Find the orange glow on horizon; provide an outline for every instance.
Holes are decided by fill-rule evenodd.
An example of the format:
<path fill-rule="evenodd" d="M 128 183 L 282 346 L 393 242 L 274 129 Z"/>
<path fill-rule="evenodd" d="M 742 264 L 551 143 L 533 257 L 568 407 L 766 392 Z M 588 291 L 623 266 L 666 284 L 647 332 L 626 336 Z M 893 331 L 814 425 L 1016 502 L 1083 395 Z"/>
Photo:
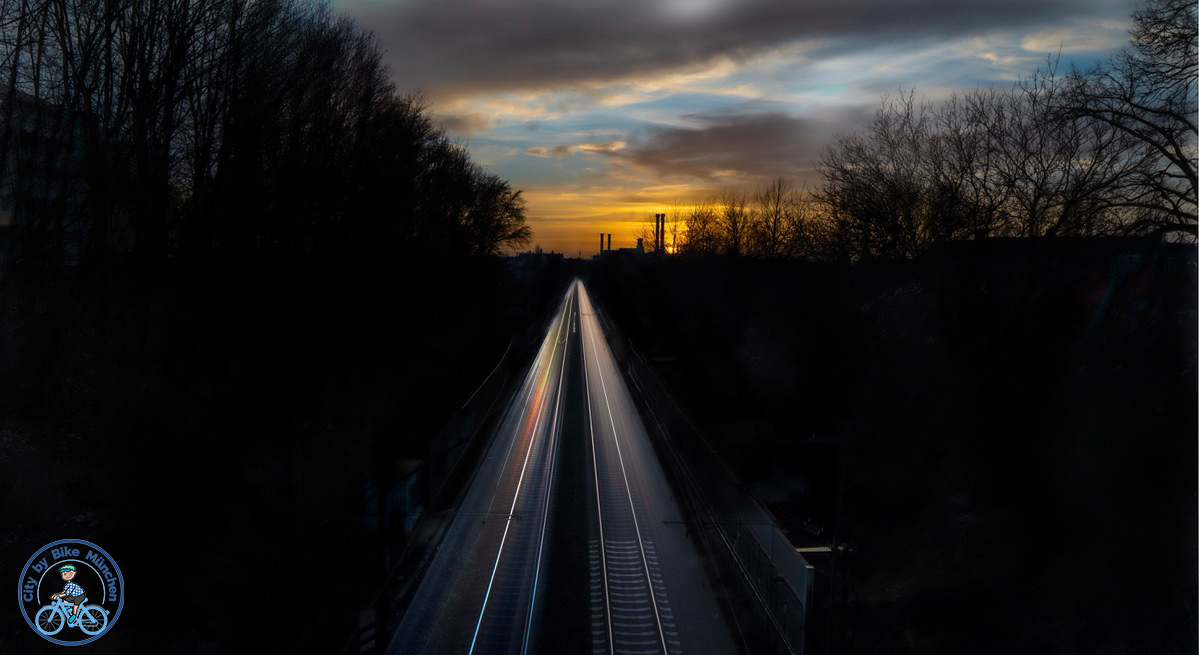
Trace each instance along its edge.
<path fill-rule="evenodd" d="M 647 222 L 652 229 L 652 214 L 689 210 L 700 199 L 714 195 L 711 188 L 686 184 L 671 184 L 646 187 L 615 188 L 591 186 L 585 187 L 529 189 L 524 193 L 528 210 L 527 223 L 534 233 L 526 251 L 540 246 L 544 251 L 558 252 L 570 257 L 590 258 L 599 251 L 598 234 L 612 234 L 611 244 L 612 250 L 635 247 L 637 238 Z"/>
<path fill-rule="evenodd" d="M 544 251 L 561 253 L 568 257 L 589 258 L 599 252 L 598 237 L 600 233 L 612 235 L 611 246 L 613 250 L 635 247 L 637 238 L 645 231 L 652 231 L 654 213 L 667 213 L 667 252 L 673 254 L 676 249 L 672 241 L 672 230 L 677 230 L 677 237 L 681 239 L 686 228 L 681 224 L 674 229 L 670 224 L 676 217 L 681 223 L 684 216 L 702 205 L 719 214 L 725 207 L 717 201 L 720 191 L 709 187 L 670 185 L 639 193 L 593 189 L 578 191 L 533 190 L 526 194 L 529 209 L 527 222 L 533 233 L 532 239 L 524 250 L 532 250 L 539 245 Z M 618 198 L 622 196 L 646 196 L 644 200 L 639 198 L 623 201 Z M 796 189 L 802 194 L 811 194 L 804 187 Z M 754 191 L 746 188 L 748 199 L 752 198 Z"/>
<path fill-rule="evenodd" d="M 538 245 L 545 251 L 562 253 L 566 256 L 588 258 L 600 251 L 598 240 L 600 232 L 605 235 L 605 249 L 607 245 L 607 235 L 611 234 L 611 250 L 635 247 L 637 238 L 646 230 L 652 230 L 653 222 L 652 216 L 656 213 L 665 213 L 670 217 L 673 210 L 684 213 L 690 210 L 690 206 L 672 206 L 663 204 L 650 206 L 650 209 L 628 209 L 617 214 L 571 218 L 551 218 L 529 217 L 528 223 L 533 232 L 533 237 L 527 249 L 532 250 Z M 670 226 L 667 227 L 667 253 L 673 253 L 675 248 L 671 241 Z M 652 249 L 652 243 L 644 243 L 646 250 Z M 680 225 L 678 229 L 680 239 L 684 228 Z"/>

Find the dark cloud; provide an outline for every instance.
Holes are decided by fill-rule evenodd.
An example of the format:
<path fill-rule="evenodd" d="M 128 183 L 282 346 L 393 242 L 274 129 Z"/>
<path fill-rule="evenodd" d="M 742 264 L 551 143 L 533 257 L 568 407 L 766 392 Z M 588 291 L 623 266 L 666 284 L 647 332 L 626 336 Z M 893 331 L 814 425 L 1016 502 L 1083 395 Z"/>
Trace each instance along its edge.
<path fill-rule="evenodd" d="M 690 0 L 647 2 L 643 0 L 411 0 L 387 8 L 366 4 L 366 0 L 345 0 L 340 6 L 379 36 L 398 83 L 405 89 L 424 88 L 435 99 L 482 91 L 553 88 L 572 84 L 602 82 L 700 65 L 722 56 L 739 61 L 769 49 L 808 38 L 820 44 L 814 56 L 840 51 L 972 35 L 1008 29 L 1030 29 L 1077 17 L 1124 18 L 1129 8 L 1129 0 Z"/>
<path fill-rule="evenodd" d="M 634 138 L 630 147 L 612 154 L 638 167 L 666 176 L 688 176 L 709 181 L 730 179 L 748 181 L 784 176 L 791 178 L 811 178 L 813 166 L 830 134 L 858 129 L 868 119 L 870 109 L 846 107 L 835 119 L 795 117 L 781 112 L 772 112 L 743 115 L 726 113 L 687 116 L 698 125 L 693 128 L 651 128 L 640 138 Z"/>
<path fill-rule="evenodd" d="M 438 121 L 447 132 L 457 135 L 469 136 L 475 133 L 485 131 L 490 127 L 492 121 L 486 116 L 479 113 L 471 113 L 462 115 L 448 114 L 442 114 L 438 116 Z"/>

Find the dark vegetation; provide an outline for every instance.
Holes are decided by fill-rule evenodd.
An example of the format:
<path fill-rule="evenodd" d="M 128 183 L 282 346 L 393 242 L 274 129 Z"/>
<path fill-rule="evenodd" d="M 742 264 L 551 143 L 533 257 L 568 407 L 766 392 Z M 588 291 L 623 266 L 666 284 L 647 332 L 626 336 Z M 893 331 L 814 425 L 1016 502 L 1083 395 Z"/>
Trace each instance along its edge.
<path fill-rule="evenodd" d="M 0 0 L 0 505 L 0 559 L 8 576 L 43 544 L 68 537 L 98 542 L 118 560 L 129 585 L 129 604 L 114 630 L 90 648 L 103 652 L 281 652 L 346 642 L 359 609 L 393 563 L 374 557 L 387 534 L 362 518 L 372 499 L 399 480 L 404 463 L 424 458 L 429 439 L 487 375 L 515 335 L 544 316 L 564 281 L 560 265 L 515 268 L 498 255 L 529 240 L 521 194 L 481 168 L 435 126 L 418 97 L 398 93 L 371 37 L 327 9 L 300 0 L 192 2 L 177 0 L 111 2 Z M 2 612 L 0 651 L 27 652 L 56 648 L 35 636 L 15 613 Z"/>
<path fill-rule="evenodd" d="M 819 164 L 823 184 L 809 193 L 780 179 L 751 193 L 728 189 L 697 206 L 672 208 L 664 226 L 642 230 L 647 242 L 664 243 L 671 257 L 605 257 L 589 273 L 594 296 L 659 371 L 751 489 L 769 504 L 796 546 L 833 546 L 834 553 L 810 555 L 818 573 L 807 643 L 815 653 L 1194 653 L 1196 648 L 1197 568 L 1196 272 L 1197 6 L 1185 0 L 1153 0 L 1135 12 L 1130 48 L 1094 68 L 1060 71 L 1055 61 L 1007 90 L 979 89 L 933 107 L 908 94 L 885 101 L 863 132 L 836 137 Z"/>
<path fill-rule="evenodd" d="M 988 240 L 940 247 L 913 261 L 829 264 L 720 258 L 647 261 L 610 257 L 589 274 L 591 291 L 635 345 L 652 360 L 704 431 L 756 493 L 767 500 L 796 546 L 846 545 L 843 554 L 811 556 L 818 574 L 808 632 L 810 652 L 897 653 L 1187 653 L 1196 649 L 1197 475 L 1195 254 L 1192 246 L 1141 239 Z"/>
<path fill-rule="evenodd" d="M 521 194 L 478 166 L 431 122 L 419 99 L 397 92 L 371 38 L 345 19 L 302 0 L 0 0 L 0 559 L 8 576 L 38 547 L 63 537 L 97 541 L 122 563 L 131 609 L 96 652 L 278 652 L 324 644 L 321 626 L 355 622 L 361 581 L 387 568 L 362 559 L 384 537 L 358 517 L 373 490 L 386 489 L 499 358 L 513 334 L 540 320 L 564 278 L 560 265 L 517 274 L 495 256 L 528 240 Z M 1079 241 L 1062 237 L 1196 234 L 1195 9 L 1184 0 L 1158 0 L 1139 12 L 1128 52 L 1091 70 L 1042 70 L 1007 91 L 981 90 L 929 108 L 908 95 L 885 104 L 863 134 L 842 136 L 825 152 L 824 187 L 805 195 L 782 183 L 671 213 L 665 241 L 678 260 L 602 261 L 591 283 L 629 336 L 653 355 L 684 401 L 754 487 L 765 493 L 797 542 L 851 547 L 824 563 L 810 639 L 814 652 L 1195 652 L 1196 300 L 1193 247 L 1155 240 Z M 0 612 L 3 651 L 51 650 L 12 613 Z M 295 616 L 267 605 L 268 598 L 293 602 Z"/>

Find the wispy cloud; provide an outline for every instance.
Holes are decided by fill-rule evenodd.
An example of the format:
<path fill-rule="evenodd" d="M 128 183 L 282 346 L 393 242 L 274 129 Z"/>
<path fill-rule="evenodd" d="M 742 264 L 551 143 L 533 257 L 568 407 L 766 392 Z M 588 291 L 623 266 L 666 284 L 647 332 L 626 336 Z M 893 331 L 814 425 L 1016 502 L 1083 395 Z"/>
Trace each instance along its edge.
<path fill-rule="evenodd" d="M 625 141 L 611 141 L 601 144 L 594 144 L 584 143 L 577 146 L 580 151 L 590 152 L 609 153 L 621 150 L 627 145 Z"/>
<path fill-rule="evenodd" d="M 578 153 L 612 153 L 623 149 L 627 144 L 623 141 L 608 141 L 610 142 L 596 144 L 590 143 L 583 143 L 575 145 L 559 145 L 548 147 L 537 146 L 528 148 L 524 153 L 535 157 L 552 158 L 560 158 L 572 156 Z"/>
<path fill-rule="evenodd" d="M 573 155 L 576 147 L 567 145 L 558 145 L 550 148 L 540 147 L 530 147 L 525 152 L 526 154 L 537 157 L 550 158 L 554 158 L 567 157 Z"/>
<path fill-rule="evenodd" d="M 530 222 L 543 245 L 573 242 L 572 225 L 585 234 L 605 221 L 614 226 L 631 225 L 671 200 L 692 201 L 722 187 L 751 187 L 778 175 L 815 183 L 814 164 L 834 133 L 860 130 L 882 96 L 909 89 L 933 103 L 953 92 L 983 86 L 1004 86 L 1044 64 L 1048 52 L 1088 64 L 1125 44 L 1133 0 L 636 0 L 333 0 L 336 9 L 350 13 L 376 33 L 400 89 L 423 89 L 440 123 L 451 135 L 468 138 L 471 154 L 526 193 Z"/>
<path fill-rule="evenodd" d="M 904 43 L 916 46 L 926 41 L 1013 30 L 1026 32 L 1084 15 L 1119 21 L 1128 10 L 1127 0 L 840 0 L 684 0 L 662 3 L 639 0 L 512 0 L 500 3 L 489 0 L 416 0 L 384 6 L 365 0 L 343 0 L 338 6 L 357 15 L 374 30 L 387 48 L 387 58 L 402 88 L 423 88 L 437 101 L 474 94 L 551 89 L 676 76 L 720 74 L 721 66 L 736 68 L 765 52 L 816 39 L 821 44 L 807 53 L 814 59 Z"/>
<path fill-rule="evenodd" d="M 844 107 L 836 118 L 799 117 L 776 111 L 750 114 L 724 113 L 691 115 L 696 127 L 650 128 L 625 152 L 614 154 L 635 166 L 665 177 L 689 177 L 710 184 L 756 183 L 772 177 L 812 178 L 814 165 L 830 133 L 855 129 L 868 115 L 868 109 L 859 107 Z"/>
<path fill-rule="evenodd" d="M 1065 25 L 1057 26 L 1031 34 L 1021 40 L 1021 46 L 1024 50 L 1035 53 L 1096 53 L 1118 48 L 1129 40 L 1128 25 L 1127 21 L 1103 20 L 1091 20 L 1089 21 L 1072 21 Z"/>

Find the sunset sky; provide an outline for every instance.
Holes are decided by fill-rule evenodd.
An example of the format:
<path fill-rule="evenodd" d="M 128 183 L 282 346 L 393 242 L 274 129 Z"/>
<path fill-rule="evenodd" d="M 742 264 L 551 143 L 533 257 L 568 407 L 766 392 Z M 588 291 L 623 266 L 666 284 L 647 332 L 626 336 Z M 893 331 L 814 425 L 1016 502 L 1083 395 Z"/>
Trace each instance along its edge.
<path fill-rule="evenodd" d="M 570 256 L 595 254 L 599 232 L 613 232 L 613 247 L 631 246 L 641 222 L 673 201 L 685 203 L 723 188 L 752 188 L 780 176 L 810 187 L 820 182 L 813 166 L 832 134 L 860 129 L 884 96 L 908 88 L 929 102 L 979 86 L 1007 86 L 1060 51 L 1064 63 L 1092 64 L 1126 45 L 1134 1 L 1119 0 L 336 0 L 332 5 L 376 33 L 400 90 L 424 90 L 433 114 L 485 166 L 524 192 L 535 244 Z"/>

